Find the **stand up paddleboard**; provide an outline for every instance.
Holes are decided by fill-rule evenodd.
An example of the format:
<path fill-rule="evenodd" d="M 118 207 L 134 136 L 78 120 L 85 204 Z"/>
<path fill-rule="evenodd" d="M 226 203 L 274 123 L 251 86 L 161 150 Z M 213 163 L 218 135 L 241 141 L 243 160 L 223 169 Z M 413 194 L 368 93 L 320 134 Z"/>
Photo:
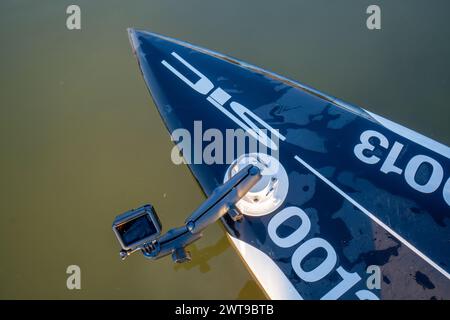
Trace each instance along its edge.
<path fill-rule="evenodd" d="M 188 159 L 189 168 L 207 195 L 249 162 L 263 168 L 263 178 L 238 204 L 244 218 L 236 222 L 226 215 L 222 220 L 232 242 L 267 295 L 273 299 L 450 299 L 450 148 L 361 108 L 356 107 L 301 84 L 229 57 L 180 41 L 152 33 L 130 29 L 129 37 L 145 80 L 161 116 L 173 138 L 181 128 L 194 137 L 200 120 L 203 133 L 212 128 L 211 137 L 225 136 L 228 129 L 242 129 L 263 148 L 256 152 L 239 152 L 229 161 L 206 163 L 200 159 Z M 191 150 L 182 150 L 185 158 L 199 154 L 193 145 Z"/>

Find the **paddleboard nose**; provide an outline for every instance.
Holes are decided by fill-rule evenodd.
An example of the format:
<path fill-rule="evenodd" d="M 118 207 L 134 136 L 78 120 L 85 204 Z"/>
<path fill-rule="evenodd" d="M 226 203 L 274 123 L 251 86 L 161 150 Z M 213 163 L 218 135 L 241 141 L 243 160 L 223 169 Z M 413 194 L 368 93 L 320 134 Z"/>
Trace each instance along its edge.
<path fill-rule="evenodd" d="M 403 290 L 412 297 L 420 297 L 423 290 L 418 286 L 410 265 L 416 265 L 415 269 L 441 288 L 427 294 L 448 297 L 448 276 L 449 257 L 442 248 L 448 247 L 449 233 L 443 222 L 448 216 L 448 185 L 448 148 L 437 145 L 400 126 L 379 117 L 377 122 L 362 109 L 349 105 L 308 87 L 262 69 L 218 53 L 158 34 L 134 29 L 128 29 L 129 38 L 148 88 L 161 115 L 177 146 L 183 143 L 182 156 L 207 195 L 221 184 L 229 166 L 242 155 L 254 153 L 246 146 L 239 149 L 239 142 L 228 138 L 228 132 L 236 133 L 238 128 L 250 134 L 252 139 L 268 147 L 262 150 L 259 143 L 257 152 L 273 156 L 284 167 L 287 177 L 285 182 L 277 174 L 274 181 L 264 178 L 261 188 L 255 188 L 249 202 L 246 218 L 239 222 L 224 220 L 227 230 L 236 240 L 243 252 L 251 252 L 245 259 L 262 283 L 268 278 L 266 267 L 274 263 L 266 288 L 273 289 L 271 297 L 280 297 L 277 284 L 283 283 L 283 292 L 301 293 L 304 297 L 318 299 L 337 295 L 335 290 L 342 281 L 336 272 L 366 276 L 366 267 L 374 264 L 374 256 L 391 271 L 392 286 L 383 292 L 388 297 L 403 295 Z M 320 243 L 329 256 L 344 264 L 340 267 L 327 258 L 317 268 L 317 273 L 302 270 L 301 263 L 306 257 L 299 250 L 314 250 L 311 243 Z M 423 191 L 424 185 L 416 180 L 416 173 L 423 168 L 422 164 L 427 164 L 424 178 L 427 186 L 434 186 L 434 192 Z M 298 228 L 302 233 L 293 232 L 299 239 L 277 234 L 277 229 L 282 223 L 287 228 Z M 346 298 L 354 298 L 366 281 L 361 281 L 348 292 Z M 281 206 L 263 206 L 260 197 L 281 202 Z M 301 227 L 296 226 L 289 217 L 297 215 L 302 220 Z M 269 231 L 269 221 L 279 215 L 273 228 Z M 266 253 L 268 259 L 255 258 L 259 251 Z M 285 187 L 283 195 L 271 194 L 277 191 L 277 187 Z M 330 271 L 322 273 L 324 262 Z M 409 278 L 405 279 L 405 272 L 409 272 Z M 311 283 L 318 283 L 318 287 L 312 287 Z M 256 211 L 255 201 L 260 205 Z M 288 262 L 284 257 L 293 257 Z"/>
<path fill-rule="evenodd" d="M 179 127 L 188 128 L 192 126 L 192 120 L 189 116 L 195 109 L 202 108 L 206 102 L 206 95 L 214 88 L 214 84 L 206 75 L 206 70 L 210 67 L 207 62 L 208 56 L 193 46 L 177 40 L 154 33 L 128 28 L 128 34 L 131 45 L 139 63 L 140 68 L 148 88 L 163 119 L 171 132 Z M 194 120 L 205 120 L 214 116 L 211 111 L 204 107 L 204 113 Z"/>
<path fill-rule="evenodd" d="M 133 28 L 127 28 L 128 37 L 134 53 L 136 50 L 137 44 L 138 43 L 133 40 L 135 39 L 137 30 L 136 30 Z"/>

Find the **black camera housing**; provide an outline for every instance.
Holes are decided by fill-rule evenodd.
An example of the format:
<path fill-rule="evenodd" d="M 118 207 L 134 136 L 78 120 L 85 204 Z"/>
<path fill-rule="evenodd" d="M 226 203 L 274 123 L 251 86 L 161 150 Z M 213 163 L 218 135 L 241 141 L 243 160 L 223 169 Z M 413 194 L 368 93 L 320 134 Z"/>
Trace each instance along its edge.
<path fill-rule="evenodd" d="M 162 228 L 161 223 L 153 207 L 153 206 L 147 204 L 139 208 L 128 211 L 116 217 L 113 223 L 112 228 L 121 245 L 122 249 L 126 251 L 132 251 L 143 246 L 143 245 L 151 242 L 159 236 Z"/>

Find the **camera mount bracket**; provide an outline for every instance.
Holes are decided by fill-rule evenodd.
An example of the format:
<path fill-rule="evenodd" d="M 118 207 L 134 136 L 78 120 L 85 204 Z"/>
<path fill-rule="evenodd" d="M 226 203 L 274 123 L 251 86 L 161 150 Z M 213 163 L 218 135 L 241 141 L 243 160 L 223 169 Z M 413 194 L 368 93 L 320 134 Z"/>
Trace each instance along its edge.
<path fill-rule="evenodd" d="M 175 263 L 180 263 L 192 260 L 190 254 L 185 248 L 186 246 L 201 238 L 203 230 L 227 214 L 233 221 L 238 221 L 244 216 L 236 206 L 236 203 L 243 198 L 262 177 L 261 169 L 254 165 L 250 164 L 235 174 L 227 181 L 223 184 L 217 187 L 212 193 L 185 221 L 185 225 L 170 230 L 162 236 L 150 238 L 148 237 L 141 243 L 132 248 L 123 248 L 120 252 L 121 259 L 124 259 L 131 254 L 140 250 L 146 258 L 155 260 L 170 254 Z M 149 221 L 159 221 L 154 211 L 152 210 Z M 123 243 L 119 233 L 115 230 L 117 236 L 120 242 Z M 114 222 L 113 229 L 117 227 L 118 223 Z M 129 217 L 125 223 L 131 221 Z"/>

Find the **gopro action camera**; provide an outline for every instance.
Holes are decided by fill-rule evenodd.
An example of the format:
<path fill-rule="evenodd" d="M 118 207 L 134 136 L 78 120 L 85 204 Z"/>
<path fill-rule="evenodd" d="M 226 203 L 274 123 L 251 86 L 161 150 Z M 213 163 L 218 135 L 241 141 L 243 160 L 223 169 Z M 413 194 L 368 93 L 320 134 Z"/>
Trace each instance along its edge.
<path fill-rule="evenodd" d="M 133 252 L 143 248 L 145 245 L 150 243 L 160 235 L 162 226 L 153 206 L 149 205 L 144 205 L 142 207 L 128 211 L 116 217 L 112 226 L 114 232 L 122 247 L 121 256 L 124 258 Z"/>

